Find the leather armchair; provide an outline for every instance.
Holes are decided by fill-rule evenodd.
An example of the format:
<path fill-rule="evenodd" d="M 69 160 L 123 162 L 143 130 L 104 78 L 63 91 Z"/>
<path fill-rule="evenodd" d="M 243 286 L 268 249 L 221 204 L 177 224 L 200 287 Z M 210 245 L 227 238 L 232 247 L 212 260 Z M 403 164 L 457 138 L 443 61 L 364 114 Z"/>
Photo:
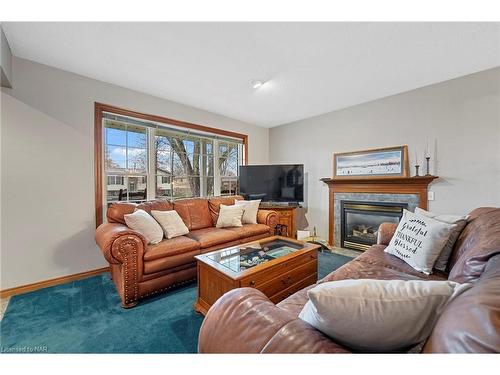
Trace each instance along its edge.
<path fill-rule="evenodd" d="M 240 288 L 228 292 L 215 303 L 208 312 L 200 330 L 199 353 L 348 353 L 348 351 L 315 329 L 292 314 L 278 307 L 273 303 L 259 290 L 252 288 Z"/>

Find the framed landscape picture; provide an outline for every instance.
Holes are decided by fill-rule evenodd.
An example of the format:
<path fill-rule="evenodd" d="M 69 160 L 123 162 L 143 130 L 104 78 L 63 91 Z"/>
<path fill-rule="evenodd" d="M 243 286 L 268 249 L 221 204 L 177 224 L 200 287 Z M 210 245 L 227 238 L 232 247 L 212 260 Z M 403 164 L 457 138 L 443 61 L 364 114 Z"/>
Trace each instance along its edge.
<path fill-rule="evenodd" d="M 386 177 L 408 177 L 409 173 L 408 150 L 407 145 L 400 146 L 342 153 L 334 153 L 334 178 L 359 177 L 388 178 Z"/>

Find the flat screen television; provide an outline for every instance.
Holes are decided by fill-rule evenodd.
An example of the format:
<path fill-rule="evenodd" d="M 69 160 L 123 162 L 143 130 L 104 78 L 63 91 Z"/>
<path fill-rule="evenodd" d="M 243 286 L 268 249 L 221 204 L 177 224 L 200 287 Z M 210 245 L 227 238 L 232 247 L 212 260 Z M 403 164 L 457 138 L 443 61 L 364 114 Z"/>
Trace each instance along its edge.
<path fill-rule="evenodd" d="M 303 164 L 291 164 L 289 165 L 258 165 L 240 166 L 240 194 L 247 199 L 262 199 L 262 201 L 279 202 L 303 202 L 304 180 Z"/>

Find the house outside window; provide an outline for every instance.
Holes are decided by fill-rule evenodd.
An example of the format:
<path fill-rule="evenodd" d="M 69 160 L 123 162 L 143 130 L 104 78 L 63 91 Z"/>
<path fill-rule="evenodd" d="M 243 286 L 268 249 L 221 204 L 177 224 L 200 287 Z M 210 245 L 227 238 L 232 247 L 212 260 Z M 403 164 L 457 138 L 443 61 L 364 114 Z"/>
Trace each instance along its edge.
<path fill-rule="evenodd" d="M 235 139 L 205 132 L 187 131 L 178 127 L 104 112 L 102 116 L 103 136 L 103 175 L 104 187 L 103 202 L 105 208 L 109 203 L 118 201 L 131 202 L 139 202 L 155 199 L 177 199 L 195 197 L 207 197 L 221 195 L 234 195 L 238 193 L 238 178 L 239 166 L 244 164 L 245 144 L 241 139 Z"/>

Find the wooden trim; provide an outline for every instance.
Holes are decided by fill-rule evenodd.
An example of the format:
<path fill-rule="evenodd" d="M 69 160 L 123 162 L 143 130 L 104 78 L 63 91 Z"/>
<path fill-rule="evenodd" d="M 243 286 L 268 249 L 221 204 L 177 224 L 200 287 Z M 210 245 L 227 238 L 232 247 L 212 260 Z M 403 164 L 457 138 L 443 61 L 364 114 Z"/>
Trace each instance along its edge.
<path fill-rule="evenodd" d="M 5 298 L 49 287 L 66 283 L 72 281 L 84 279 L 93 276 L 110 271 L 110 267 L 106 267 L 98 269 L 60 277 L 38 282 L 17 287 L 6 289 L 0 291 L 0 298 Z"/>
<path fill-rule="evenodd" d="M 353 178 L 362 179 L 371 179 L 369 180 L 378 179 L 405 178 L 409 178 L 409 163 L 408 146 L 406 145 L 399 146 L 389 147 L 369 149 L 365 150 L 348 152 L 336 153 L 333 154 L 333 175 L 335 179 L 349 179 Z M 385 151 L 395 151 L 398 150 L 402 150 L 403 154 L 403 167 L 401 175 L 363 175 L 354 177 L 348 176 L 337 176 L 336 172 L 336 168 L 337 156 L 341 156 L 352 155 Z"/>
<path fill-rule="evenodd" d="M 95 215 L 96 229 L 103 221 L 103 142 L 102 122 L 103 112 L 109 112 L 114 114 L 138 118 L 144 120 L 163 123 L 181 127 L 215 134 L 234 138 L 241 139 L 245 147 L 244 164 L 248 165 L 248 135 L 206 126 L 178 120 L 156 115 L 147 114 L 97 102 L 95 102 L 94 127 L 94 167 L 95 189 Z"/>
<path fill-rule="evenodd" d="M 103 140 L 102 117 L 103 112 L 106 107 L 99 103 L 95 103 L 94 126 L 94 168 L 95 190 L 95 217 L 96 229 L 103 221 L 103 196 L 102 198 L 103 190 Z"/>

